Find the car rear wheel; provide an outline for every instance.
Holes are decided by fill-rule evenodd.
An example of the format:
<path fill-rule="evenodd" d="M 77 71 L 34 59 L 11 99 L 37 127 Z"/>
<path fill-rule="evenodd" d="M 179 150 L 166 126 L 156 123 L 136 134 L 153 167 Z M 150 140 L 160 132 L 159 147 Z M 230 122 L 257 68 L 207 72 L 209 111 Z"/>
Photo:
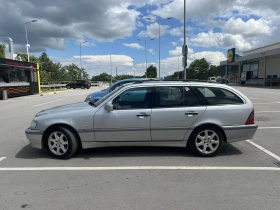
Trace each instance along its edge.
<path fill-rule="evenodd" d="M 47 136 L 46 141 L 47 139 L 47 143 L 46 145 L 48 150 L 50 154 L 56 158 L 61 159 L 66 159 L 70 157 L 75 154 L 78 148 L 78 139 L 76 135 L 70 130 L 67 128 L 59 126 L 57 126 L 51 130 Z"/>
<path fill-rule="evenodd" d="M 67 89 L 70 89 L 70 86 L 66 86 Z"/>
<path fill-rule="evenodd" d="M 217 127 L 213 126 L 206 126 L 200 128 L 193 133 L 190 139 L 190 146 L 194 152 L 200 156 L 206 157 L 210 157 L 214 156 L 222 149 L 224 141 L 224 137 L 221 131 Z"/>

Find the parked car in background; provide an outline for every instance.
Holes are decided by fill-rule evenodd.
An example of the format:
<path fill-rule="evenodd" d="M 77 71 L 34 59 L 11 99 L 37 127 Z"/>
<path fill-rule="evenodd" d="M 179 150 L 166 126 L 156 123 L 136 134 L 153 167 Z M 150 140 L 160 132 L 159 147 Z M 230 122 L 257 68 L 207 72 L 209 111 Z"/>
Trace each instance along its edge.
<path fill-rule="evenodd" d="M 78 88 L 85 89 L 86 87 L 88 90 L 91 86 L 91 82 L 86 80 L 76 80 L 74 81 L 73 81 L 65 86 L 67 87 L 65 88 L 69 89 L 73 88 L 74 89 Z"/>
<path fill-rule="evenodd" d="M 73 156 L 81 145 L 82 149 L 111 146 L 173 146 L 188 147 L 200 156 L 208 157 L 216 155 L 222 148 L 224 144 L 253 138 L 258 126 L 254 123 L 254 106 L 247 96 L 231 87 L 219 84 L 191 82 L 162 82 L 146 82 L 122 85 L 116 88 L 94 104 L 84 102 L 56 107 L 39 112 L 32 121 L 30 126 L 25 132 L 32 146 L 41 149 L 46 148 L 53 157 L 64 159 Z"/>
<path fill-rule="evenodd" d="M 93 93 L 88 95 L 85 100 L 85 102 L 87 102 L 92 101 L 90 102 L 94 103 L 100 99 L 104 96 L 113 91 L 118 87 L 124 84 L 136 82 L 147 81 L 151 81 L 156 80 L 158 79 L 144 78 L 129 78 L 131 79 L 126 79 L 118 81 L 114 83 L 106 89 L 99 91 Z"/>

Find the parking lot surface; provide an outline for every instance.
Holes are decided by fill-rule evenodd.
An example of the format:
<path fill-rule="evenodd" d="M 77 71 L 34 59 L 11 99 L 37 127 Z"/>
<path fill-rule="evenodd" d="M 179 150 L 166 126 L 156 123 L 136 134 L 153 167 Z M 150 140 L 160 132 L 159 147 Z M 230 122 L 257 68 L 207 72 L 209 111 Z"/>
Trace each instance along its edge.
<path fill-rule="evenodd" d="M 24 132 L 29 125 L 35 114 L 43 109 L 70 103 L 80 102 L 84 100 L 87 94 L 102 89 L 95 87 L 88 90 L 75 89 L 54 93 L 47 93 L 42 96 L 37 95 L 15 98 L 0 102 L 0 205 L 0 209 L 146 209 L 279 209 L 280 182 L 278 181 L 280 174 L 280 90 L 276 89 L 235 87 L 251 99 L 255 106 L 255 120 L 259 127 L 254 139 L 225 145 L 223 150 L 218 156 L 211 158 L 200 158 L 183 148 L 152 148 L 136 147 L 104 148 L 90 149 L 82 151 L 69 160 L 56 160 L 49 156 L 47 152 L 30 147 Z"/>

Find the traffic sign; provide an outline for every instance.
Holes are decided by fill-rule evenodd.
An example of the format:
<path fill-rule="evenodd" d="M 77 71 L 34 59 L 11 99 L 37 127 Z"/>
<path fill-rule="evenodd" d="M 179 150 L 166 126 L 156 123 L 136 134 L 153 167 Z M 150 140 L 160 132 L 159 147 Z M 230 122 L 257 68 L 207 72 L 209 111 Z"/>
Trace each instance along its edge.
<path fill-rule="evenodd" d="M 187 56 L 188 52 L 188 46 L 187 45 L 183 45 L 182 48 L 182 56 Z"/>

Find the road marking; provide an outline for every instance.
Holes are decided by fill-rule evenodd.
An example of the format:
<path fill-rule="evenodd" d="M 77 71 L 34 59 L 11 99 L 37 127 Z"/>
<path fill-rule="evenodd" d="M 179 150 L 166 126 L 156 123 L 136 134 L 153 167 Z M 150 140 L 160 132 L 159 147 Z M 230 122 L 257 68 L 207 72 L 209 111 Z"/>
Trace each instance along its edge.
<path fill-rule="evenodd" d="M 253 170 L 262 171 L 280 171 L 280 168 L 276 167 L 220 167 L 200 166 L 127 166 L 123 167 L 29 167 L 1 168 L 0 166 L 0 171 L 99 171 L 120 170 L 240 170 L 255 171 Z"/>
<path fill-rule="evenodd" d="M 252 103 L 255 105 L 260 105 L 271 104 L 275 104 L 279 102 L 269 102 L 267 103 Z"/>
<path fill-rule="evenodd" d="M 280 113 L 280 111 L 257 111 L 254 113 Z"/>
<path fill-rule="evenodd" d="M 250 140 L 246 140 L 247 142 L 261 150 L 274 158 L 279 161 L 280 161 L 280 157 L 266 149 L 255 143 Z"/>
<path fill-rule="evenodd" d="M 36 107 L 40 106 L 51 103 L 63 100 L 68 99 L 68 97 L 67 97 L 60 99 L 52 101 L 51 101 L 44 103 L 36 105 L 32 106 L 35 107 Z"/>
<path fill-rule="evenodd" d="M 0 162 L 4 160 L 5 159 L 7 158 L 5 157 L 0 157 Z"/>
<path fill-rule="evenodd" d="M 280 129 L 280 127 L 258 127 L 258 129 Z"/>

